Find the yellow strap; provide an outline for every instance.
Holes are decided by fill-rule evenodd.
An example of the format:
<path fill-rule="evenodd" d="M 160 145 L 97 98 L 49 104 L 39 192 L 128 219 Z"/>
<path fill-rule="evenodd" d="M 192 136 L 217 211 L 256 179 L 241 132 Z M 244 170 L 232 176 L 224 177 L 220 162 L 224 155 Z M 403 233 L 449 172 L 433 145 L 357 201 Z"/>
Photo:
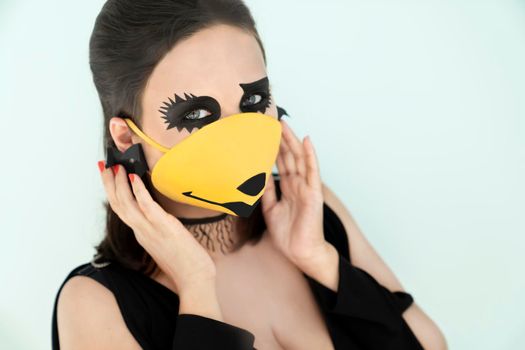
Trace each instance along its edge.
<path fill-rule="evenodd" d="M 135 124 L 131 119 L 127 118 L 124 119 L 130 128 L 140 137 L 146 142 L 153 147 L 159 150 L 164 153 L 167 153 L 170 149 L 163 146 L 159 144 L 142 132 Z"/>

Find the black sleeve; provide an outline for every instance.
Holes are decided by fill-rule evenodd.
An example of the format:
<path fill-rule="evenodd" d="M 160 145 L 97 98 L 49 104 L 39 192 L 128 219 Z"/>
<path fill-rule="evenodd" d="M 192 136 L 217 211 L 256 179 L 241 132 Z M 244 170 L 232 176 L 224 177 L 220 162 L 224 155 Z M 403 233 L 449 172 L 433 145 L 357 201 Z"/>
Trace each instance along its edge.
<path fill-rule="evenodd" d="M 253 347 L 255 338 L 253 334 L 246 330 L 224 322 L 203 316 L 194 314 L 178 314 L 172 350 L 201 350 L 218 349 L 241 350 L 257 350 Z"/>
<path fill-rule="evenodd" d="M 407 350 L 423 348 L 401 315 L 413 302 L 412 296 L 408 293 L 400 291 L 391 292 L 379 283 L 367 272 L 351 264 L 346 258 L 339 254 L 339 279 L 337 293 L 326 287 L 309 276 L 304 274 L 312 287 L 321 308 L 329 324 L 337 326 L 348 340 L 348 344 L 360 344 L 363 349 L 402 349 Z M 346 344 L 344 339 L 341 343 Z"/>

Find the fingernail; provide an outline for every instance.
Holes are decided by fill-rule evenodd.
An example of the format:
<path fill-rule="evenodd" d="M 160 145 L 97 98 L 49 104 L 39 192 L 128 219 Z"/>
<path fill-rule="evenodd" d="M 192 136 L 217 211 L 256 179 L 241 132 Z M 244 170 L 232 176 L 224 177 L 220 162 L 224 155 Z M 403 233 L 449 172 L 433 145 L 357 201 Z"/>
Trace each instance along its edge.
<path fill-rule="evenodd" d="M 128 174 L 128 176 L 131 182 L 135 181 L 134 180 L 134 174 L 130 174 L 132 173 Z"/>
<path fill-rule="evenodd" d="M 114 175 L 117 175 L 119 169 L 119 165 L 117 164 L 112 167 L 114 172 Z"/>
<path fill-rule="evenodd" d="M 99 161 L 98 162 L 98 166 L 101 173 L 104 170 L 105 166 L 105 161 L 101 160 Z"/>

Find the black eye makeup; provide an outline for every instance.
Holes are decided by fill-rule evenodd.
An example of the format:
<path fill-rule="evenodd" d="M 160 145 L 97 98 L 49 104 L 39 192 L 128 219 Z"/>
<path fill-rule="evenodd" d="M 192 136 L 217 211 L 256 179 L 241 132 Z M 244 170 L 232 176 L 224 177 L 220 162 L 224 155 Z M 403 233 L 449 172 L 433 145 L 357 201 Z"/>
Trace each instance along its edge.
<path fill-rule="evenodd" d="M 220 104 L 213 97 L 207 96 L 196 96 L 190 93 L 191 94 L 184 93 L 185 99 L 175 94 L 175 100 L 169 97 L 168 96 L 169 102 L 163 102 L 164 106 L 161 106 L 159 110 L 163 115 L 161 116 L 168 125 L 167 130 L 176 127 L 179 132 L 186 128 L 190 134 L 193 128 L 200 128 L 219 119 L 221 114 Z"/>
<path fill-rule="evenodd" d="M 265 113 L 267 108 L 271 105 L 271 95 L 269 89 L 269 81 L 267 76 L 261 79 L 251 83 L 239 83 L 244 92 L 240 102 L 240 110 L 243 112 L 258 112 Z"/>

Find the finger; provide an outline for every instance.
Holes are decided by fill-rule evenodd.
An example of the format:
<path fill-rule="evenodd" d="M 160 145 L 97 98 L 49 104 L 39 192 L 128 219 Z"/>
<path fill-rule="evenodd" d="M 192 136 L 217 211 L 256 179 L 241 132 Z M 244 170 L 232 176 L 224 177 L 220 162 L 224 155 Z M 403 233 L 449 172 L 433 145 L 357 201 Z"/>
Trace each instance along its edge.
<path fill-rule="evenodd" d="M 281 177 L 284 176 L 288 176 L 286 167 L 284 163 L 283 157 L 282 144 L 283 141 L 281 139 L 281 144 L 279 150 L 278 157 L 277 155 L 276 163 L 278 170 L 278 172 Z"/>
<path fill-rule="evenodd" d="M 179 221 L 174 216 L 170 215 L 154 200 L 140 177 L 135 174 L 131 174 L 133 179 L 131 182 L 133 192 L 137 201 L 139 207 L 142 212 L 151 225 L 158 228 L 163 228 L 159 232 L 167 233 L 166 229 L 170 228 L 173 229 L 173 224 Z"/>
<path fill-rule="evenodd" d="M 304 144 L 306 156 L 305 157 L 306 161 L 307 175 L 307 180 L 308 184 L 318 190 L 321 190 L 322 185 L 321 180 L 318 163 L 318 159 L 312 142 L 309 135 L 305 137 Z"/>
<path fill-rule="evenodd" d="M 280 185 L 281 191 L 283 194 L 288 193 L 288 189 L 289 177 L 287 171 L 282 155 L 283 155 L 281 151 L 280 151 L 277 157 L 276 162 L 280 179 Z"/>
<path fill-rule="evenodd" d="M 116 196 L 118 200 L 121 211 L 120 215 L 129 226 L 141 232 L 150 232 L 152 227 L 140 209 L 127 180 L 128 179 L 126 169 L 121 165 L 117 164 L 114 168 L 116 173 L 114 177 L 115 179 Z"/>
<path fill-rule="evenodd" d="M 108 201 L 113 211 L 117 213 L 119 211 L 118 204 L 118 200 L 116 196 L 114 179 L 113 175 L 113 171 L 111 167 L 106 168 L 105 161 L 102 160 L 98 162 L 101 177 Z"/>
<path fill-rule="evenodd" d="M 261 200 L 262 208 L 263 212 L 264 212 L 272 207 L 276 202 L 276 196 L 274 180 L 274 177 L 271 173 L 267 182 L 265 191 L 262 196 Z"/>
<path fill-rule="evenodd" d="M 291 151 L 287 141 L 283 136 L 282 141 L 282 156 L 286 171 L 289 175 L 293 175 L 297 173 L 297 169 L 295 159 Z"/>
<path fill-rule="evenodd" d="M 299 140 L 293 131 L 289 126 L 288 123 L 283 120 L 281 120 L 283 127 L 283 136 L 286 140 L 286 142 L 290 149 L 294 157 L 297 171 L 301 176 L 305 176 L 306 174 L 304 154 L 302 142 Z"/>

